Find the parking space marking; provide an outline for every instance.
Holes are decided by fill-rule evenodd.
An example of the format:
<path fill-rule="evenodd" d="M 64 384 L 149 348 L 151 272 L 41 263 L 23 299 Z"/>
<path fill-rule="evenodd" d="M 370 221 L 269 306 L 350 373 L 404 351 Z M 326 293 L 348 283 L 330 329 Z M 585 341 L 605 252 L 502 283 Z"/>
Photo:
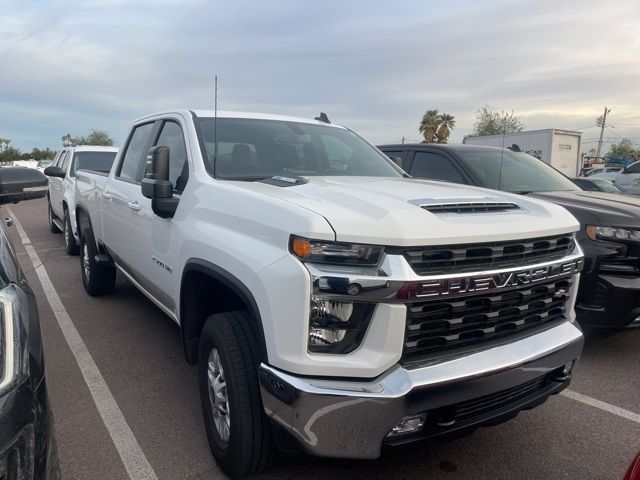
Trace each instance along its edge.
<path fill-rule="evenodd" d="M 640 414 L 635 413 L 617 406 L 598 400 L 571 390 L 565 389 L 560 393 L 563 395 L 574 400 L 591 406 L 640 424 Z"/>
<path fill-rule="evenodd" d="M 7 208 L 9 214 L 13 219 L 19 235 L 39 279 L 45 294 L 61 330 L 77 363 L 103 422 L 107 429 L 130 479 L 135 480 L 154 480 L 158 478 L 143 452 L 110 390 L 60 299 L 45 268 L 41 262 L 36 251 L 21 224 L 11 209 Z"/>
<path fill-rule="evenodd" d="M 66 248 L 64 247 L 55 247 L 51 248 L 38 250 L 35 250 L 36 253 L 44 253 L 53 251 L 58 250 L 62 250 Z M 16 254 L 19 255 L 28 255 L 28 252 L 20 252 Z"/>

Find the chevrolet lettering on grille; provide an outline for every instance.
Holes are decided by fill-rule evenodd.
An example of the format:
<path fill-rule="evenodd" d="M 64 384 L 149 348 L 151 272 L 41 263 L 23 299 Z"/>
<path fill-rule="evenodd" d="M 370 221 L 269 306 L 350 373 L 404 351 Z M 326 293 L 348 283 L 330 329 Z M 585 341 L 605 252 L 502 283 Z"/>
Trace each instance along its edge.
<path fill-rule="evenodd" d="M 560 277 L 569 276 L 581 271 L 584 259 L 572 260 L 572 261 L 523 270 L 507 272 L 494 273 L 446 279 L 432 280 L 418 284 L 415 294 L 420 298 L 462 294 L 483 291 L 487 291 L 520 286 Z"/>

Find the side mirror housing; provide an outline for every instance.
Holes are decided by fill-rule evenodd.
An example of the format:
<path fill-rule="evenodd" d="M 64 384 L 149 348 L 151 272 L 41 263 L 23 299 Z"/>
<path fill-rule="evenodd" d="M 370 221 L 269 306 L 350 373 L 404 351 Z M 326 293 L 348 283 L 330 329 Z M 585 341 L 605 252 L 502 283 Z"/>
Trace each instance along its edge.
<path fill-rule="evenodd" d="M 169 148 L 165 146 L 157 146 L 149 149 L 147 157 L 147 171 L 144 178 L 141 183 L 141 188 L 143 196 L 152 200 L 152 209 L 155 214 L 162 218 L 170 218 L 174 216 L 179 200 L 173 194 L 173 186 L 169 180 L 170 152 Z"/>
<path fill-rule="evenodd" d="M 48 190 L 48 179 L 43 173 L 35 169 L 24 167 L 0 167 L 0 204 L 17 203 L 20 201 L 45 197 Z"/>
<path fill-rule="evenodd" d="M 64 178 L 66 176 L 64 170 L 58 166 L 50 165 L 44 169 L 44 175 L 52 177 Z"/>

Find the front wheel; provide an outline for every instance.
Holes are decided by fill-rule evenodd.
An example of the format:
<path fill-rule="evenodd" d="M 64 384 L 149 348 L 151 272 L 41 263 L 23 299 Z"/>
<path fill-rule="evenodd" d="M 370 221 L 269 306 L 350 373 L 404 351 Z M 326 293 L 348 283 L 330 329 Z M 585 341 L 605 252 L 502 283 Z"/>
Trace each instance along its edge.
<path fill-rule="evenodd" d="M 200 394 L 205 426 L 212 454 L 223 471 L 232 478 L 260 473 L 269 467 L 275 455 L 275 449 L 271 436 L 269 421 L 264 412 L 261 399 L 258 375 L 259 358 L 257 341 L 247 313 L 238 311 L 212 315 L 207 320 L 200 336 L 198 363 Z"/>
<path fill-rule="evenodd" d="M 95 296 L 112 292 L 114 288 L 115 284 L 116 271 L 114 266 L 100 263 L 95 259 L 98 253 L 95 241 L 91 230 L 88 228 L 83 231 L 81 236 L 80 255 L 81 274 L 84 288 L 90 296 Z"/>
<path fill-rule="evenodd" d="M 78 245 L 73 234 L 70 218 L 68 210 L 65 210 L 64 215 L 64 220 L 63 229 L 65 245 L 65 250 L 68 255 L 77 255 L 79 250 Z"/>

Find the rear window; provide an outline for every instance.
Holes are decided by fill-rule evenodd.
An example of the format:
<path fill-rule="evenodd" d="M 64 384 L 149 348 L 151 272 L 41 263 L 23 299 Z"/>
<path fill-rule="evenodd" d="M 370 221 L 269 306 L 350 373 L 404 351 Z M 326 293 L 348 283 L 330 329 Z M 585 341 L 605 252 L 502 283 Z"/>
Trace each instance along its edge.
<path fill-rule="evenodd" d="M 71 176 L 75 176 L 75 173 L 80 169 L 100 171 L 109 171 L 111 168 L 117 152 L 110 152 L 106 151 L 102 152 L 83 151 L 75 153 L 71 172 Z"/>

